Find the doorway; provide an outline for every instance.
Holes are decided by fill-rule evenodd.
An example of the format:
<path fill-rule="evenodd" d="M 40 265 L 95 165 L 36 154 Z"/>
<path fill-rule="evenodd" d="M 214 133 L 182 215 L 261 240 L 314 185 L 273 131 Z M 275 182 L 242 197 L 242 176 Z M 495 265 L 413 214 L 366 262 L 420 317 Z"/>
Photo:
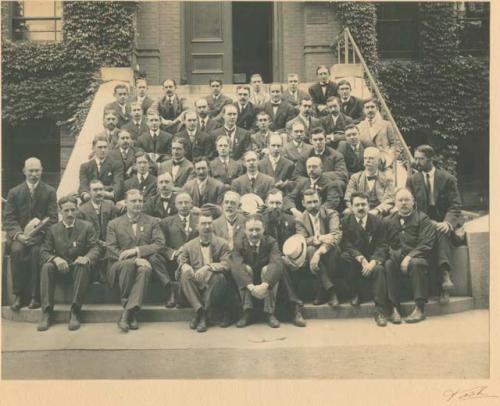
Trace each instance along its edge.
<path fill-rule="evenodd" d="M 232 2 L 233 53 L 233 77 L 234 83 L 248 83 L 252 74 L 256 73 L 260 73 L 265 83 L 272 83 L 273 77 L 273 2 Z"/>

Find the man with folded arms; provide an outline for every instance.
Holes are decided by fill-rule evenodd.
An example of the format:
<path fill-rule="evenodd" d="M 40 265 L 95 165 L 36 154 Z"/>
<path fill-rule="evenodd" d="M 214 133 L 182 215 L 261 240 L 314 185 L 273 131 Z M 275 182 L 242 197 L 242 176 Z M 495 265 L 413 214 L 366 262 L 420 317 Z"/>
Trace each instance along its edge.
<path fill-rule="evenodd" d="M 208 159 L 199 156 L 194 163 L 194 169 L 196 174 L 196 178 L 188 181 L 184 186 L 184 190 L 190 194 L 193 200 L 193 205 L 196 207 L 202 207 L 203 205 L 208 203 L 217 205 L 221 205 L 225 189 L 224 184 L 216 179 L 212 178 L 209 174 Z"/>
<path fill-rule="evenodd" d="M 226 241 L 214 235 L 213 230 L 213 219 L 211 210 L 203 208 L 199 216 L 198 229 L 199 237 L 195 238 L 183 245 L 178 256 L 179 268 L 179 278 L 183 294 L 195 312 L 195 316 L 190 323 L 190 329 L 196 329 L 199 333 L 207 331 L 208 319 L 208 312 L 217 307 L 223 312 L 223 319 L 220 326 L 227 327 L 231 324 L 228 311 L 229 286 L 226 274 L 229 273 L 231 252 Z"/>
<path fill-rule="evenodd" d="M 216 142 L 216 148 L 218 156 L 211 161 L 209 165 L 210 173 L 213 178 L 222 182 L 225 186 L 226 190 L 229 190 L 232 181 L 244 173 L 245 170 L 240 161 L 233 160 L 230 156 L 230 143 L 229 138 L 225 135 L 218 135 Z"/>
<path fill-rule="evenodd" d="M 98 240 L 93 225 L 87 221 L 76 219 L 77 209 L 77 198 L 72 196 L 62 197 L 58 202 L 59 210 L 62 220 L 52 226 L 46 236 L 40 252 L 40 261 L 43 265 L 41 269 L 41 289 L 42 319 L 37 327 L 38 331 L 45 331 L 50 327 L 52 310 L 54 306 L 54 298 L 55 280 L 57 276 L 71 275 L 73 280 L 73 291 L 70 311 L 69 330 L 77 330 L 80 326 L 79 317 L 84 298 L 91 276 L 91 267 L 97 261 L 99 254 Z"/>
<path fill-rule="evenodd" d="M 109 158 L 113 161 L 123 164 L 124 170 L 124 179 L 130 178 L 135 170 L 135 155 L 136 151 L 133 147 L 133 141 L 130 133 L 126 130 L 120 130 L 118 133 L 118 139 L 116 147 L 111 149 L 108 153 Z"/>
<path fill-rule="evenodd" d="M 229 242 L 229 246 L 232 251 L 235 241 L 243 236 L 245 220 L 245 216 L 239 211 L 240 207 L 240 196 L 238 193 L 231 191 L 227 191 L 224 195 L 222 205 L 222 215 L 214 221 L 214 234 L 224 239 Z"/>

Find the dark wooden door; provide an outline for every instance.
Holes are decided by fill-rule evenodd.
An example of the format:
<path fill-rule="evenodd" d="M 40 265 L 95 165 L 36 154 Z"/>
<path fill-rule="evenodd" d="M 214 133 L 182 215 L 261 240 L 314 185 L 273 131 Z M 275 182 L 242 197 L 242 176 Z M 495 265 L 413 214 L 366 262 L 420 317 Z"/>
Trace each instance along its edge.
<path fill-rule="evenodd" d="M 186 12 L 185 17 L 187 54 L 186 59 L 187 78 L 189 84 L 207 84 L 209 78 L 220 78 L 226 83 L 232 83 L 233 64 L 232 53 L 232 4 L 228 2 L 186 2 Z"/>

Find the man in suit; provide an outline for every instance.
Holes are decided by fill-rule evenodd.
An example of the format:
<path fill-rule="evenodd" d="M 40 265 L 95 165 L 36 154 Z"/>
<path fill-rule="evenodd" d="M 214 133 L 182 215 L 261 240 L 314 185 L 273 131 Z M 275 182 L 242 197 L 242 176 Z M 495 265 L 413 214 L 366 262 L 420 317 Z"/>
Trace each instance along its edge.
<path fill-rule="evenodd" d="M 250 84 L 251 88 L 250 101 L 257 109 L 261 109 L 264 105 L 266 103 L 270 100 L 270 95 L 264 90 L 263 85 L 263 81 L 261 75 L 257 73 L 258 74 L 253 74 L 250 78 Z"/>
<path fill-rule="evenodd" d="M 268 145 L 269 137 L 271 133 L 270 128 L 271 122 L 271 118 L 269 114 L 264 111 L 260 111 L 256 116 L 256 121 L 257 131 L 251 134 L 252 150 L 258 154 L 259 158 L 263 158 L 268 152 Z"/>
<path fill-rule="evenodd" d="M 352 119 L 340 111 L 340 104 L 339 99 L 335 96 L 330 96 L 327 101 L 327 108 L 330 114 L 329 114 L 322 118 L 322 124 L 325 131 L 328 146 L 335 148 L 338 146 L 339 141 L 345 140 L 345 128 L 347 125 L 352 123 Z"/>
<path fill-rule="evenodd" d="M 175 202 L 176 195 L 175 188 L 171 174 L 167 172 L 159 175 L 157 178 L 157 194 L 147 199 L 144 205 L 144 213 L 157 218 L 161 219 L 177 213 Z"/>
<path fill-rule="evenodd" d="M 72 275 L 73 289 L 70 311 L 70 318 L 68 328 L 73 331 L 80 328 L 80 313 L 86 291 L 90 281 L 92 267 L 98 259 L 99 251 L 97 236 L 92 224 L 86 221 L 77 219 L 77 198 L 73 196 L 67 196 L 59 199 L 58 203 L 61 221 L 51 226 L 45 237 L 44 242 L 40 251 L 41 275 L 40 285 L 41 289 L 42 318 L 37 328 L 38 331 L 45 331 L 50 327 L 52 310 L 54 306 L 54 291 L 57 278 L 66 275 Z"/>
<path fill-rule="evenodd" d="M 159 224 L 158 220 L 143 213 L 143 198 L 139 190 L 129 190 L 126 195 L 126 213 L 110 222 L 107 231 L 107 257 L 109 261 L 109 266 L 107 274 L 108 282 L 111 288 L 118 284 L 120 291 L 121 303 L 123 307 L 123 311 L 117 323 L 120 330 L 127 333 L 130 329 L 134 330 L 139 327 L 135 314 L 140 310 L 143 300 L 148 288 L 150 278 L 154 269 L 154 274 L 166 274 L 165 260 L 159 253 L 165 244 L 165 240 Z"/>
<path fill-rule="evenodd" d="M 340 256 L 342 267 L 346 269 L 352 292 L 351 305 L 356 306 L 360 305 L 359 285 L 362 278 L 370 280 L 375 303 L 375 321 L 378 326 L 383 327 L 387 325 L 386 312 L 388 307 L 387 300 L 387 289 L 384 268 L 384 264 L 387 258 L 387 248 L 383 224 L 380 218 L 369 213 L 368 196 L 361 192 L 354 192 L 351 196 L 350 205 L 352 209 L 351 213 L 342 218 L 342 252 Z"/>
<path fill-rule="evenodd" d="M 150 154 L 152 161 L 156 162 L 160 158 L 159 155 L 163 155 L 162 159 L 169 158 L 171 154 L 171 144 L 173 137 L 173 135 L 160 129 L 160 116 L 156 110 L 150 109 L 147 114 L 147 120 L 146 120 L 149 131 L 143 133 L 138 139 L 135 145 L 136 149 L 141 149 Z"/>
<path fill-rule="evenodd" d="M 352 194 L 358 192 L 366 194 L 368 199 L 370 214 L 380 216 L 388 215 L 394 207 L 394 183 L 392 175 L 389 171 L 383 171 L 379 170 L 380 154 L 377 148 L 373 147 L 369 147 L 364 150 L 364 164 L 365 170 L 352 175 L 347 186 L 344 198 L 347 207 L 344 213 L 349 213 L 351 210 L 350 204 Z"/>
<path fill-rule="evenodd" d="M 97 134 L 97 136 L 106 138 L 111 148 L 115 147 L 117 143 L 118 139 L 118 135 L 120 130 L 118 127 L 118 114 L 113 110 L 105 110 L 103 116 L 103 121 L 104 131 Z"/>
<path fill-rule="evenodd" d="M 93 140 L 93 146 L 94 158 L 81 164 L 79 172 L 79 181 L 80 183 L 78 192 L 82 200 L 85 202 L 90 199 L 89 191 L 90 181 L 93 179 L 100 179 L 105 187 L 104 198 L 116 201 L 121 198 L 123 189 L 124 171 L 123 163 L 112 159 L 108 155 L 108 149 L 109 145 L 106 138 L 96 136 Z"/>
<path fill-rule="evenodd" d="M 273 188 L 275 183 L 274 178 L 259 172 L 258 167 L 258 159 L 257 154 L 253 151 L 247 151 L 244 156 L 244 161 L 246 169 L 247 169 L 246 174 L 244 174 L 232 181 L 231 185 L 231 189 L 241 195 L 241 196 L 248 193 L 253 193 L 259 196 L 264 200 L 266 197 L 269 190 Z"/>
<path fill-rule="evenodd" d="M 132 145 L 133 145 L 133 141 L 131 136 L 129 132 L 125 130 L 119 130 L 118 137 L 118 141 L 116 147 L 112 149 L 108 152 L 108 156 L 111 160 L 122 164 L 124 168 L 124 178 L 126 179 L 130 178 L 135 170 L 135 150 Z"/>
<path fill-rule="evenodd" d="M 57 221 L 58 217 L 56 190 L 41 180 L 43 168 L 39 159 L 32 157 L 25 161 L 23 171 L 26 181 L 9 190 L 3 216 L 3 227 L 7 235 L 10 246 L 11 268 L 14 300 L 11 306 L 11 310 L 18 311 L 24 305 L 25 297 L 29 295 L 29 308 L 32 309 L 40 307 L 39 278 L 39 269 L 38 264 L 40 247 L 44 237 L 45 230 Z M 24 229 L 34 219 L 43 220 L 48 217 L 48 223 L 35 234 L 25 234 Z"/>
<path fill-rule="evenodd" d="M 288 214 L 283 211 L 283 193 L 278 189 L 271 189 L 267 196 L 262 214 L 264 220 L 265 230 L 265 234 L 274 238 L 277 241 L 281 254 L 286 240 L 296 233 L 296 222 L 293 216 Z M 284 264 L 283 271 L 278 290 L 278 301 L 283 300 L 292 314 L 292 320 L 293 324 L 299 327 L 305 327 L 306 323 L 303 316 L 303 303 L 297 294 L 298 286 L 300 282 L 300 272 L 296 272 L 296 268 L 286 257 L 282 256 Z"/>
<path fill-rule="evenodd" d="M 283 143 L 283 139 L 281 135 L 274 133 L 269 138 L 268 144 L 269 154 L 259 161 L 258 166 L 259 172 L 273 177 L 275 181 L 274 186 L 275 187 L 283 191 L 291 189 L 292 182 L 291 181 L 294 171 L 294 163 L 286 158 L 282 156 Z"/>
<path fill-rule="evenodd" d="M 212 214 L 210 210 L 202 209 L 197 227 L 199 236 L 183 245 L 178 256 L 179 268 L 179 278 L 183 295 L 196 313 L 190 324 L 190 328 L 201 333 L 207 331 L 209 311 L 219 308 L 223 313 L 222 327 L 228 327 L 231 322 L 229 315 L 229 292 L 230 286 L 228 282 L 231 253 L 227 241 L 214 235 Z"/>
<path fill-rule="evenodd" d="M 126 124 L 130 121 L 131 115 L 130 105 L 128 102 L 129 95 L 129 91 L 127 85 L 123 84 L 117 84 L 114 89 L 114 93 L 115 101 L 104 106 L 104 112 L 110 110 L 114 111 L 118 118 L 118 122 L 117 127 L 120 128 Z"/>
<path fill-rule="evenodd" d="M 220 181 L 225 185 L 227 191 L 230 187 L 232 180 L 244 173 L 245 169 L 240 161 L 236 161 L 230 158 L 230 139 L 225 135 L 219 135 L 216 142 L 217 157 L 210 161 L 209 168 L 211 176 Z"/>
<path fill-rule="evenodd" d="M 231 267 L 231 271 L 241 299 L 243 312 L 236 325 L 239 328 L 247 326 L 251 321 L 255 307 L 262 307 L 267 319 L 268 325 L 273 328 L 279 327 L 280 323 L 274 314 L 275 310 L 277 289 L 283 270 L 283 264 L 278 244 L 275 239 L 264 234 L 264 222 L 261 215 L 255 214 L 248 217 L 245 222 L 245 233 L 243 238 L 236 241 L 233 253 L 233 263 Z"/>
<path fill-rule="evenodd" d="M 293 125 L 297 122 L 302 123 L 306 132 L 304 141 L 309 142 L 309 138 L 312 130 L 316 128 L 322 128 L 322 123 L 320 119 L 313 117 L 314 113 L 312 100 L 310 97 L 306 97 L 301 100 L 299 107 L 299 112 L 297 116 L 287 122 L 286 127 L 287 132 L 290 133 Z"/>
<path fill-rule="evenodd" d="M 205 98 L 208 104 L 208 113 L 210 118 L 216 119 L 220 116 L 225 105 L 231 104 L 233 103 L 232 99 L 225 95 L 221 93 L 223 85 L 222 80 L 218 79 L 209 79 L 209 85 L 211 90 L 211 94 Z"/>
<path fill-rule="evenodd" d="M 131 108 L 131 120 L 121 128 L 124 130 L 128 131 L 135 143 L 142 133 L 149 132 L 149 128 L 147 125 L 147 121 L 145 115 L 144 115 L 142 106 L 140 102 L 132 102 L 130 106 Z"/>
<path fill-rule="evenodd" d="M 127 192 L 128 190 L 135 189 L 139 190 L 143 196 L 146 200 L 153 196 L 157 193 L 156 187 L 157 183 L 156 177 L 151 174 L 149 169 L 150 167 L 150 161 L 147 155 L 144 151 L 140 150 L 135 154 L 135 166 L 137 170 L 137 174 L 124 182 L 124 191 Z"/>
<path fill-rule="evenodd" d="M 428 262 L 436 237 L 435 228 L 427 215 L 416 208 L 414 197 L 408 189 L 402 188 L 396 192 L 395 205 L 397 212 L 385 219 L 386 236 L 389 252 L 385 265 L 389 304 L 393 312 L 388 320 L 396 324 L 401 323 L 400 292 L 402 276 L 409 277 L 415 303 L 415 308 L 405 321 L 409 323 L 416 323 L 425 319 L 424 308 L 428 295 Z"/>
<path fill-rule="evenodd" d="M 163 83 L 164 95 L 157 103 L 158 112 L 161 118 L 161 126 L 164 131 L 174 134 L 177 132 L 177 128 L 182 119 L 182 113 L 186 108 L 184 105 L 185 101 L 184 98 L 180 97 L 176 94 L 176 83 L 174 79 L 166 79 Z"/>
<path fill-rule="evenodd" d="M 171 147 L 172 159 L 160 163 L 158 169 L 158 175 L 166 172 L 171 174 L 175 187 L 180 189 L 184 186 L 186 182 L 194 176 L 193 173 L 194 168 L 192 162 L 185 157 L 186 145 L 185 138 L 175 137 L 172 141 Z"/>
<path fill-rule="evenodd" d="M 332 176 L 328 176 L 323 173 L 321 158 L 315 157 L 309 157 L 306 162 L 307 177 L 302 177 L 297 179 L 296 184 L 292 192 L 287 195 L 285 199 L 285 209 L 288 210 L 296 217 L 300 216 L 305 208 L 302 203 L 303 201 L 303 193 L 308 189 L 316 190 L 321 199 L 322 205 L 326 208 L 339 210 L 342 204 L 343 192 L 343 186 L 341 182 L 337 180 L 332 180 Z"/>
<path fill-rule="evenodd" d="M 244 228 L 245 216 L 239 211 L 240 207 L 240 195 L 237 193 L 232 191 L 228 191 L 224 194 L 222 206 L 222 215 L 214 221 L 214 234 L 228 241 L 230 249 L 233 249 L 235 241 L 241 239 L 243 234 Z"/>
<path fill-rule="evenodd" d="M 98 241 L 99 253 L 98 258 L 95 262 L 94 267 L 94 279 L 102 283 L 106 283 L 106 267 L 107 263 L 104 257 L 106 249 L 106 235 L 108 223 L 120 214 L 120 210 L 110 200 L 105 200 L 103 195 L 104 187 L 100 180 L 95 179 L 90 182 L 90 200 L 80 205 L 77 214 L 77 218 L 90 222 L 95 230 Z"/>
<path fill-rule="evenodd" d="M 287 101 L 288 103 L 292 105 L 296 112 L 298 112 L 298 108 L 303 98 L 309 97 L 308 93 L 303 91 L 298 88 L 299 82 L 299 75 L 295 73 L 291 73 L 287 75 L 288 86 L 283 95 L 283 99 Z"/>
<path fill-rule="evenodd" d="M 192 197 L 194 206 L 202 208 L 203 205 L 208 203 L 218 205 L 222 203 L 225 187 L 223 183 L 209 176 L 209 166 L 207 158 L 197 158 L 194 163 L 194 171 L 197 177 L 191 180 L 190 180 L 185 184 L 183 189 Z"/>
<path fill-rule="evenodd" d="M 285 144 L 283 150 L 283 156 L 290 160 L 295 164 L 300 160 L 309 155 L 313 149 L 311 145 L 305 142 L 306 136 L 305 125 L 301 122 L 297 121 L 291 125 L 289 136 L 290 140 Z"/>
<path fill-rule="evenodd" d="M 136 85 L 135 89 L 136 89 L 135 95 L 131 99 L 131 103 L 138 102 L 142 109 L 144 116 L 148 109 L 152 106 L 154 102 L 152 98 L 148 96 L 147 92 L 148 88 L 146 78 L 140 78 L 136 80 Z"/>
<path fill-rule="evenodd" d="M 353 174 L 364 170 L 364 148 L 359 139 L 359 129 L 353 124 L 348 124 L 345 128 L 345 141 L 340 141 L 336 151 L 341 152 L 344 158 L 350 179 Z"/>
<path fill-rule="evenodd" d="M 352 88 L 350 82 L 347 80 L 343 79 L 338 82 L 337 86 L 337 90 L 339 94 L 340 100 L 340 108 L 341 112 L 352 119 L 354 124 L 358 123 L 364 119 L 364 108 L 362 100 L 356 97 L 351 95 Z"/>
<path fill-rule="evenodd" d="M 187 110 L 184 115 L 184 129 L 176 134 L 176 136 L 185 139 L 186 154 L 186 158 L 191 161 L 192 161 L 196 158 L 204 156 L 205 157 L 212 158 L 216 155 L 213 139 L 208 133 L 199 129 L 198 124 L 198 117 L 195 112 Z"/>
<path fill-rule="evenodd" d="M 297 217 L 296 228 L 298 233 L 303 235 L 306 239 L 307 247 L 306 267 L 319 279 L 319 285 L 316 296 L 313 302 L 314 305 L 324 304 L 326 302 L 332 307 L 340 305 L 336 294 L 334 280 L 338 263 L 339 251 L 342 235 L 340 224 L 339 217 L 336 211 L 322 207 L 320 197 L 317 191 L 313 189 L 307 189 L 303 194 L 303 205 L 305 209 L 304 213 Z"/>
<path fill-rule="evenodd" d="M 454 287 L 450 277 L 451 267 L 451 254 L 452 238 L 455 230 L 463 224 L 461 213 L 462 205 L 456 178 L 444 169 L 436 168 L 433 163 L 435 155 L 434 149 L 428 145 L 420 145 L 415 152 L 415 163 L 418 171 L 407 178 L 407 187 L 412 193 L 416 200 L 417 208 L 428 215 L 436 230 L 436 244 L 435 249 L 437 256 L 437 272 L 436 279 L 441 288 L 441 303 L 445 304 L 449 302 L 449 290 Z"/>
<path fill-rule="evenodd" d="M 273 131 L 285 129 L 287 122 L 294 118 L 297 114 L 297 110 L 283 98 L 283 86 L 277 82 L 270 85 L 270 93 L 271 97 L 269 101 L 263 104 L 262 111 L 264 111 L 270 116 L 271 120 L 270 130 Z"/>
<path fill-rule="evenodd" d="M 211 117 L 209 109 L 209 105 L 206 98 L 200 98 L 195 101 L 194 105 L 198 119 L 198 128 L 203 132 L 210 134 L 216 129 L 221 127 L 221 125 L 218 121 Z M 228 98 L 228 103 L 223 104 L 231 104 L 232 100 Z M 210 95 L 206 97 L 211 97 Z"/>
<path fill-rule="evenodd" d="M 257 107 L 249 101 L 250 97 L 250 87 L 246 85 L 240 85 L 236 87 L 237 101 L 234 105 L 237 109 L 237 117 L 236 126 L 240 127 L 246 130 L 250 130 L 254 127 L 256 115 L 258 111 Z"/>
<path fill-rule="evenodd" d="M 230 157 L 236 161 L 241 159 L 245 152 L 251 149 L 251 139 L 250 132 L 242 128 L 237 125 L 238 117 L 238 109 L 233 105 L 226 105 L 223 109 L 224 126 L 213 131 L 212 135 L 216 140 L 221 135 L 227 135 L 230 142 Z"/>
<path fill-rule="evenodd" d="M 311 97 L 315 106 L 315 110 L 316 110 L 319 116 L 325 116 L 328 114 L 328 110 L 326 104 L 329 97 L 334 96 L 338 96 L 337 89 L 337 84 L 330 80 L 330 72 L 329 68 L 324 65 L 319 65 L 316 70 L 316 74 L 318 79 L 318 83 L 313 84 L 309 89 L 309 94 Z"/>

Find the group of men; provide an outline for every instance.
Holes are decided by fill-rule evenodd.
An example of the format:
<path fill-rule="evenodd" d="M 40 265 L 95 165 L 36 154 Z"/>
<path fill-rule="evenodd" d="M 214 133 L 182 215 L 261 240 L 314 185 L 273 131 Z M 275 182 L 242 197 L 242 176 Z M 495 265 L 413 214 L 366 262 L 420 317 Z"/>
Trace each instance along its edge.
<path fill-rule="evenodd" d="M 461 205 L 456 179 L 446 171 L 433 167 L 434 150 L 425 144 L 415 149 L 415 173 L 408 176 L 406 187 L 395 190 L 390 167 L 394 164 L 396 144 L 392 127 L 379 113 L 376 99 L 362 101 L 352 95 L 349 81 L 331 82 L 328 67 L 317 68 L 318 80 L 306 93 L 298 89 L 299 75 L 289 74 L 286 92 L 281 84 L 270 84 L 268 95 L 263 89 L 261 75 L 252 75 L 251 86 L 237 86 L 235 102 L 222 93 L 222 81 L 210 80 L 211 95 L 196 100 L 193 111 L 186 109 L 172 79 L 164 81 L 165 94 L 157 102 L 148 97 L 146 79 L 138 79 L 133 97 L 126 85 L 117 85 L 114 92 L 116 101 L 105 106 L 103 117 L 104 131 L 94 137 L 91 159 L 81 165 L 78 193 L 56 200 L 56 191 L 41 180 L 42 164 L 36 157 L 27 160 L 23 169 L 27 181 L 9 191 L 3 226 L 9 236 L 14 299 L 11 308 L 16 311 L 24 305 L 43 309 L 38 331 L 48 330 L 54 305 L 54 288 L 57 280 L 73 278 L 69 330 L 80 328 L 81 309 L 89 283 L 96 282 L 119 288 L 123 310 L 117 324 L 123 332 L 139 328 L 137 316 L 151 283 L 161 287 L 166 308 L 191 306 L 195 313 L 189 327 L 203 333 L 215 319 L 221 327 L 249 325 L 256 315 L 263 313 L 270 327 L 279 327 L 275 306 L 281 302 L 289 311 L 294 325 L 305 326 L 301 285 L 310 274 L 318 281 L 314 305 L 339 306 L 338 279 L 347 279 L 353 307 L 361 304 L 360 285 L 363 279 L 370 282 L 375 304 L 375 320 L 378 326 L 401 323 L 401 277 L 409 276 L 416 308 L 404 319 L 411 324 L 425 319 L 424 307 L 435 280 L 443 304 L 449 302 L 452 244 L 460 243 Z"/>

